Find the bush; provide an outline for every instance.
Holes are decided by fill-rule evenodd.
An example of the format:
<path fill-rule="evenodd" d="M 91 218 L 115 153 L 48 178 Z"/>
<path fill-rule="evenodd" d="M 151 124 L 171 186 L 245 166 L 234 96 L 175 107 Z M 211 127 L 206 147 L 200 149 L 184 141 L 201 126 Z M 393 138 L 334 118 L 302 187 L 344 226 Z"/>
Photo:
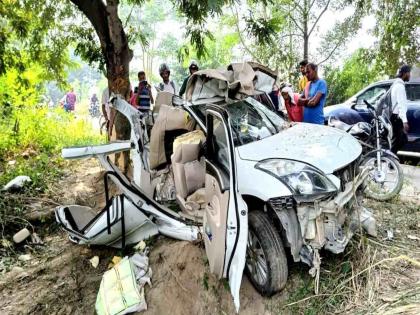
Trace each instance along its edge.
<path fill-rule="evenodd" d="M 104 139 L 93 132 L 89 122 L 82 119 L 77 119 L 71 114 L 66 113 L 61 109 L 50 110 L 44 107 L 38 107 L 34 106 L 15 111 L 14 116 L 0 124 L 0 131 L 2 135 L 0 139 L 0 160 L 3 167 L 0 168 L 4 173 L 0 175 L 0 186 L 17 175 L 26 175 L 30 176 L 36 185 L 43 183 L 42 177 L 47 177 L 51 174 L 57 173 L 56 168 L 61 164 L 60 152 L 63 147 L 76 145 L 97 144 Z M 8 165 L 10 160 L 16 160 L 15 165 Z M 21 156 L 22 153 L 28 149 L 31 153 Z"/>

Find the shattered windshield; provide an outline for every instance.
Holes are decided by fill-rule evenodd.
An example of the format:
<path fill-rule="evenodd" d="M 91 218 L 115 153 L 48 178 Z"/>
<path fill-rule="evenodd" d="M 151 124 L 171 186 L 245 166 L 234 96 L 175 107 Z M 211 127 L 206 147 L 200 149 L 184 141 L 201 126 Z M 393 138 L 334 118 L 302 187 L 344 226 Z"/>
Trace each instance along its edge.
<path fill-rule="evenodd" d="M 287 127 L 287 122 L 278 115 L 257 101 L 251 98 L 247 98 L 246 100 L 224 106 L 229 114 L 230 122 L 235 146 L 239 146 L 265 138 L 276 134 Z"/>

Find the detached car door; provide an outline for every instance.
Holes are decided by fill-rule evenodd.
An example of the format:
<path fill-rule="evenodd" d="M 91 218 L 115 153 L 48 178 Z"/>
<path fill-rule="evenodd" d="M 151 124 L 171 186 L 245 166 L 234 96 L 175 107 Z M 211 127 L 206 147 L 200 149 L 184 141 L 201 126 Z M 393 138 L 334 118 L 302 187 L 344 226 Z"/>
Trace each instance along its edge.
<path fill-rule="evenodd" d="M 228 278 L 231 292 L 237 312 L 239 309 L 239 291 L 245 264 L 248 230 L 248 213 L 246 204 L 238 193 L 234 151 L 232 136 L 229 126 L 227 113 L 216 107 L 209 107 L 206 111 L 207 132 L 206 149 L 206 177 L 205 181 L 206 201 L 206 206 L 203 221 L 205 246 L 211 272 L 215 274 L 220 278 Z"/>

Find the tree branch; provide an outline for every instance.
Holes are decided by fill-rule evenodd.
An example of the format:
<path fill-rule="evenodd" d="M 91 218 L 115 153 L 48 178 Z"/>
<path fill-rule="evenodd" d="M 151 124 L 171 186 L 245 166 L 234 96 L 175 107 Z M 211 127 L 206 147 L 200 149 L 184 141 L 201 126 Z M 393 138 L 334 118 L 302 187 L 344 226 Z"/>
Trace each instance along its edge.
<path fill-rule="evenodd" d="M 288 15 L 291 20 L 295 25 L 302 33 L 303 34 L 305 33 L 301 26 L 300 26 L 291 14 L 289 13 Z"/>
<path fill-rule="evenodd" d="M 326 5 L 319 15 L 314 23 L 311 28 L 308 34 L 308 38 L 310 36 L 314 29 L 317 24 L 322 16 L 327 10 L 330 2 L 330 0 L 328 0 L 328 1 Z"/>
<path fill-rule="evenodd" d="M 231 10 L 233 15 L 235 15 L 235 23 L 237 30 L 239 38 L 245 50 L 251 55 L 253 59 L 259 63 L 261 63 L 257 57 L 254 54 L 247 46 L 242 36 L 242 33 L 239 27 L 239 17 L 236 7 L 234 11 L 233 5 L 232 7 L 231 5 Z"/>
<path fill-rule="evenodd" d="M 315 0 L 314 0 L 310 3 L 308 11 L 310 11 L 315 3 L 317 1 Z"/>
<path fill-rule="evenodd" d="M 69 0 L 77 6 L 80 11 L 84 13 L 84 15 L 88 18 L 95 30 L 95 31 L 99 38 L 101 46 L 104 51 L 106 50 L 106 43 L 110 42 L 107 20 L 107 13 L 105 4 L 100 0 L 93 0 L 89 1 L 81 0 Z"/>
<path fill-rule="evenodd" d="M 130 10 L 129 15 L 128 15 L 126 20 L 124 24 L 124 27 L 125 29 L 128 23 L 131 18 L 132 13 L 134 9 L 135 4 L 133 4 Z"/>
<path fill-rule="evenodd" d="M 294 3 L 295 5 L 293 9 L 291 10 L 297 9 L 295 8 L 299 8 L 299 10 L 303 15 L 305 11 L 304 8 L 298 3 L 300 2 L 296 1 Z"/>
<path fill-rule="evenodd" d="M 329 59 L 330 59 L 330 58 L 336 50 L 342 43 L 343 42 L 338 42 L 333 49 L 328 55 L 327 57 L 317 64 L 319 65 L 325 62 Z"/>
<path fill-rule="evenodd" d="M 302 36 L 302 34 L 292 33 L 290 34 L 285 34 L 278 37 L 276 38 L 280 39 L 292 36 Z"/>

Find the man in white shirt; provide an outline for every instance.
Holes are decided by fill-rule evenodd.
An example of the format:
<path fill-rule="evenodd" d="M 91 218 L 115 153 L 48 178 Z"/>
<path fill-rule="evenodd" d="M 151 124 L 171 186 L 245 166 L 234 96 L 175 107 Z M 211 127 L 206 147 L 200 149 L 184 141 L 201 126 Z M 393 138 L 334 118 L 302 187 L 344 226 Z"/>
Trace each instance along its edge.
<path fill-rule="evenodd" d="M 406 144 L 407 140 L 407 134 L 409 130 L 409 127 L 407 119 L 407 99 L 405 86 L 404 82 L 410 81 L 410 75 L 411 69 L 409 65 L 404 65 L 400 67 L 397 76 L 397 78 L 394 82 L 391 87 L 391 96 L 392 110 L 391 121 L 393 129 L 393 146 L 392 150 L 395 154 L 399 150 Z"/>
<path fill-rule="evenodd" d="M 162 78 L 163 82 L 161 82 L 158 86 L 158 90 L 162 91 L 166 91 L 173 94 L 177 94 L 177 90 L 175 84 L 172 80 L 169 80 L 170 76 L 170 70 L 167 64 L 165 63 L 164 63 L 159 66 L 159 73 Z"/>

